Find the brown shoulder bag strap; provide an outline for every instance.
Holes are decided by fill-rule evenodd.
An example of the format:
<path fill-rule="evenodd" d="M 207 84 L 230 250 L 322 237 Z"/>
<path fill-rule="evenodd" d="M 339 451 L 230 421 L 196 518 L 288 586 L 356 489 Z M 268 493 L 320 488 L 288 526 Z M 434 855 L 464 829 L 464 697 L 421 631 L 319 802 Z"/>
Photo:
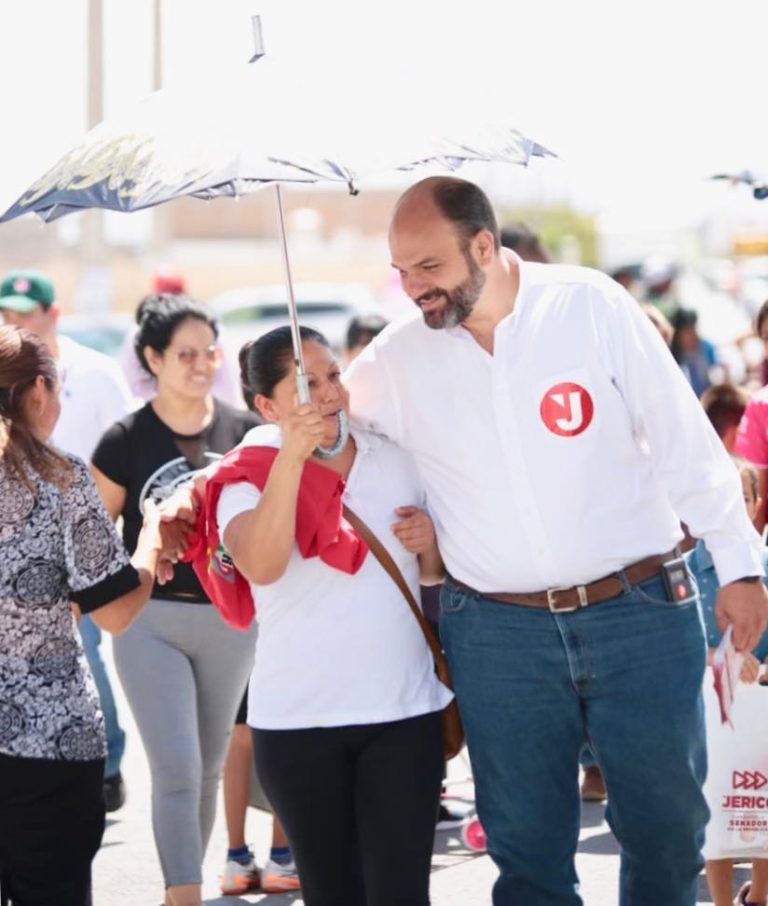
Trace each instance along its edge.
<path fill-rule="evenodd" d="M 432 628 L 424 616 L 399 568 L 387 550 L 368 526 L 354 513 L 343 505 L 343 516 L 353 527 L 367 544 L 370 550 L 401 591 L 420 626 L 437 665 L 445 660 L 441 647 Z"/>

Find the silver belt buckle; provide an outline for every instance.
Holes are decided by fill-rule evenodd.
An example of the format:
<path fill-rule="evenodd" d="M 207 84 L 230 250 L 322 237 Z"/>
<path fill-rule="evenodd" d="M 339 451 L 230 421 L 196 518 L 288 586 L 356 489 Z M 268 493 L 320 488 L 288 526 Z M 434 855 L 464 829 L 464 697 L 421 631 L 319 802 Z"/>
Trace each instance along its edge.
<path fill-rule="evenodd" d="M 586 586 L 582 585 L 568 587 L 560 586 L 547 589 L 547 601 L 550 611 L 554 613 L 564 613 L 576 611 L 579 607 L 583 607 L 587 606 L 589 602 L 587 596 Z M 557 606 L 556 593 L 564 591 L 570 591 L 574 588 L 578 595 L 579 601 L 578 605 L 568 606 Z"/>

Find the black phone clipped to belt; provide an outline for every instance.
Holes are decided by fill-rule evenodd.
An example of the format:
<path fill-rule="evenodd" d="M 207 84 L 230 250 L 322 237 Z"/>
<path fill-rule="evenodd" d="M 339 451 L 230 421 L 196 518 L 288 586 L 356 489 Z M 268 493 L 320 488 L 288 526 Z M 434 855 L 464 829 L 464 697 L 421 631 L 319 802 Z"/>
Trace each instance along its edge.
<path fill-rule="evenodd" d="M 680 603 L 695 596 L 695 590 L 684 559 L 677 558 L 663 563 L 661 567 L 661 574 L 669 600 L 674 603 Z"/>

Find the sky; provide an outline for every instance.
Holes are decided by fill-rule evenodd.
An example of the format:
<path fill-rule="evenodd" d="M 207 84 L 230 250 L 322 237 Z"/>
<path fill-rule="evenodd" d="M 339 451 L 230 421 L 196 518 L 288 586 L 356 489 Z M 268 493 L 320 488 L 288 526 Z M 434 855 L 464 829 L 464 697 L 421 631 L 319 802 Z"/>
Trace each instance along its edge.
<path fill-rule="evenodd" d="M 505 167 L 482 176 L 500 201 L 526 203 L 569 202 L 596 216 L 606 229 L 666 229 L 707 219 L 768 229 L 768 202 L 754 202 L 747 190 L 707 180 L 713 172 L 747 169 L 768 173 L 767 59 L 768 3 L 762 0 L 697 3 L 612 0 L 477 0 L 449 3 L 431 0 L 163 0 L 163 85 L 192 93 L 200 82 L 210 83 L 242 66 L 252 51 L 250 14 L 260 13 L 269 59 L 280 60 L 299 85 L 324 86 L 354 112 L 359 105 L 378 105 L 382 130 L 398 129 L 398 123 L 440 107 L 458 119 L 480 111 L 501 117 L 558 154 L 558 160 L 537 161 L 528 169 Z M 4 211 L 33 180 L 85 132 L 86 0 L 5 0 L 0 6 L 0 93 L 4 137 L 0 178 L 0 205 Z M 152 0 L 105 0 L 105 115 L 110 116 L 150 92 Z"/>

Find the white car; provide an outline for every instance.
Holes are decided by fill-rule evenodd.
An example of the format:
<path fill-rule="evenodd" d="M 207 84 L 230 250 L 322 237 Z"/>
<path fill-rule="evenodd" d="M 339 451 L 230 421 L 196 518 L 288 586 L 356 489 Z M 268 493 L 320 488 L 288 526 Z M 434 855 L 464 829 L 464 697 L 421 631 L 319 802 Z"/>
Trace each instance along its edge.
<path fill-rule="evenodd" d="M 238 351 L 246 341 L 256 339 L 274 328 L 289 324 L 287 291 L 284 284 L 274 284 L 239 288 L 226 291 L 211 299 L 209 305 L 222 325 L 222 339 L 225 353 L 230 361 L 237 362 Z M 370 290 L 364 284 L 350 283 L 296 283 L 294 289 L 300 325 L 314 328 L 323 334 L 337 353 L 344 347 L 347 328 L 353 317 L 380 311 Z"/>

